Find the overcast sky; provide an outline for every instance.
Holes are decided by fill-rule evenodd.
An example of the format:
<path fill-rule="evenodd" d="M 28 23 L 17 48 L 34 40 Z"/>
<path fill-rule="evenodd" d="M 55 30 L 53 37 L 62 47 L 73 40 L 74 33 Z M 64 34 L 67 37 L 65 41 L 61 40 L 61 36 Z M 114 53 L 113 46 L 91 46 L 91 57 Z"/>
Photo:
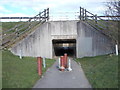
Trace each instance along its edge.
<path fill-rule="evenodd" d="M 79 8 L 80 6 L 85 8 L 89 11 L 95 14 L 102 15 L 103 15 L 105 8 L 105 2 L 107 2 L 107 0 L 0 0 L 0 17 L 7 16 L 34 16 L 44 9 L 49 7 L 50 9 L 50 16 L 52 17 L 57 16 L 61 16 L 62 12 L 65 16 L 65 12 L 67 14 L 74 14 L 78 12 L 79 12 Z"/>

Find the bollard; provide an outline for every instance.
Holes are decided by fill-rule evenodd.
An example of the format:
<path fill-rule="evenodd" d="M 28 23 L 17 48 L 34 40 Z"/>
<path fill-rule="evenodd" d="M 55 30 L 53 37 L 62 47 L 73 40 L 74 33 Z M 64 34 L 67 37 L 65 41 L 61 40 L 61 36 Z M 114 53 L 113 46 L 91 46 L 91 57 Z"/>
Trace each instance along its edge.
<path fill-rule="evenodd" d="M 71 60 L 69 58 L 69 64 L 68 71 L 72 71 L 71 64 Z"/>
<path fill-rule="evenodd" d="M 116 43 L 115 47 L 116 51 L 116 55 L 118 55 L 118 45 Z"/>
<path fill-rule="evenodd" d="M 63 55 L 63 66 L 65 69 L 65 59 Z"/>
<path fill-rule="evenodd" d="M 65 67 L 66 69 L 68 67 L 67 63 L 68 65 L 68 58 L 66 52 L 64 55 L 64 61 Z"/>
<path fill-rule="evenodd" d="M 60 58 L 60 67 L 61 65 L 60 70 L 63 71 L 64 71 L 65 67 L 64 69 L 64 57 L 62 55 Z"/>
<path fill-rule="evenodd" d="M 43 56 L 43 67 L 46 68 L 45 56 L 44 58 Z"/>
<path fill-rule="evenodd" d="M 38 62 L 37 60 L 38 64 L 38 75 L 41 76 L 42 74 L 42 58 L 41 57 L 37 57 Z"/>
<path fill-rule="evenodd" d="M 21 60 L 22 58 L 22 50 L 20 50 L 20 55 L 19 56 Z"/>
<path fill-rule="evenodd" d="M 60 56 L 59 58 L 59 66 L 58 66 L 60 70 L 61 65 L 60 60 Z"/>

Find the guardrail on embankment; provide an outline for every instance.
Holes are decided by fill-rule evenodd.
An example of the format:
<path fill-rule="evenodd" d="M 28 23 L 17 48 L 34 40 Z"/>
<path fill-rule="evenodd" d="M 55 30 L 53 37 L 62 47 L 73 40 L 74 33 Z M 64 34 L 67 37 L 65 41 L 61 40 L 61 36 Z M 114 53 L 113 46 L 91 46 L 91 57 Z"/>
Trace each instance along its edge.
<path fill-rule="evenodd" d="M 118 35 L 117 37 L 118 31 L 118 27 L 115 28 L 115 24 L 118 24 L 119 21 L 105 20 L 95 14 L 92 13 L 81 7 L 80 8 L 80 17 L 79 15 L 80 20 L 84 21 L 93 27 L 97 30 L 98 30 L 104 34 L 111 38 L 114 43 L 118 43 Z M 118 17 L 117 15 L 116 17 Z"/>
<path fill-rule="evenodd" d="M 37 15 L 29 19 L 28 21 L 24 22 L 20 22 L 20 23 L 16 25 L 12 28 L 8 30 L 2 31 L 2 33 L 0 35 L 2 38 L 2 42 L 0 46 L 2 47 L 0 48 L 7 48 L 12 47 L 10 46 L 24 38 L 31 32 L 33 28 L 39 24 L 43 24 L 45 22 L 49 20 L 49 8 L 45 9 L 43 9 L 45 10 L 41 12 Z"/>

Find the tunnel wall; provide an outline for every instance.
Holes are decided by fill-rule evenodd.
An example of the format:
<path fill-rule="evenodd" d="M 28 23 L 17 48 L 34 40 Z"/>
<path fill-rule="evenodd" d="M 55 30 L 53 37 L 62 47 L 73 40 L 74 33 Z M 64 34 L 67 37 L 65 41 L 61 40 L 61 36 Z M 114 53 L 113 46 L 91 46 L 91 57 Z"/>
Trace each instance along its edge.
<path fill-rule="evenodd" d="M 33 32 L 24 39 L 11 48 L 11 50 L 14 54 L 19 55 L 22 53 L 22 56 L 31 56 L 35 57 L 40 56 L 44 57 L 51 58 L 52 54 L 52 49 L 51 45 L 52 45 L 50 32 L 51 32 L 49 28 L 49 23 L 45 23 L 41 25 Z"/>
<path fill-rule="evenodd" d="M 52 58 L 54 55 L 54 51 L 53 47 L 52 40 L 57 39 L 76 39 L 76 51 L 77 58 L 83 57 L 86 56 L 91 56 L 102 55 L 114 52 L 114 45 L 112 45 L 111 40 L 106 36 L 89 25 L 81 21 L 80 22 L 76 21 L 50 21 L 52 22 L 47 22 L 43 24 L 36 28 L 37 29 L 21 41 L 15 45 L 11 48 L 11 52 L 16 55 L 28 56 L 37 57 L 39 56 L 48 58 Z"/>
<path fill-rule="evenodd" d="M 15 45 L 11 48 L 11 52 L 16 55 L 18 55 L 22 54 L 22 56 L 30 56 L 37 57 L 39 56 L 48 58 L 52 58 L 54 56 L 54 52 L 52 42 L 53 39 L 64 39 L 69 38 L 67 39 L 72 39 L 77 37 L 77 30 L 76 21 L 55 21 L 51 22 L 47 22 L 41 25 L 33 32 L 24 39 Z"/>
<path fill-rule="evenodd" d="M 78 22 L 77 25 L 77 34 L 78 32 L 77 39 L 77 57 L 80 58 L 86 56 L 91 56 L 102 55 L 112 53 L 116 50 L 115 49 L 113 43 L 110 42 L 112 42 L 111 39 L 102 33 L 100 31 L 96 30 L 88 24 L 85 23 L 81 21 L 82 22 Z"/>

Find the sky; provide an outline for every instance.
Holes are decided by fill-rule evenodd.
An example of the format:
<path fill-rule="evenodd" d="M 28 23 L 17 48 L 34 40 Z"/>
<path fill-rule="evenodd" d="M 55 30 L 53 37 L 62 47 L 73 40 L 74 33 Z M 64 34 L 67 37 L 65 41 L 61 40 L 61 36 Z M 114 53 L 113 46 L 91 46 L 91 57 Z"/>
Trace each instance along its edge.
<path fill-rule="evenodd" d="M 0 0 L 0 17 L 23 17 L 27 16 L 29 17 L 34 16 L 40 12 L 41 11 L 42 11 L 47 8 L 50 8 L 50 17 L 51 19 L 60 18 L 58 19 L 66 18 L 66 19 L 71 17 L 76 18 L 78 17 L 79 13 L 79 8 L 80 6 L 83 7 L 89 11 L 95 14 L 100 15 L 104 15 L 104 12 L 106 8 L 105 6 L 105 2 L 107 2 L 107 0 Z"/>

